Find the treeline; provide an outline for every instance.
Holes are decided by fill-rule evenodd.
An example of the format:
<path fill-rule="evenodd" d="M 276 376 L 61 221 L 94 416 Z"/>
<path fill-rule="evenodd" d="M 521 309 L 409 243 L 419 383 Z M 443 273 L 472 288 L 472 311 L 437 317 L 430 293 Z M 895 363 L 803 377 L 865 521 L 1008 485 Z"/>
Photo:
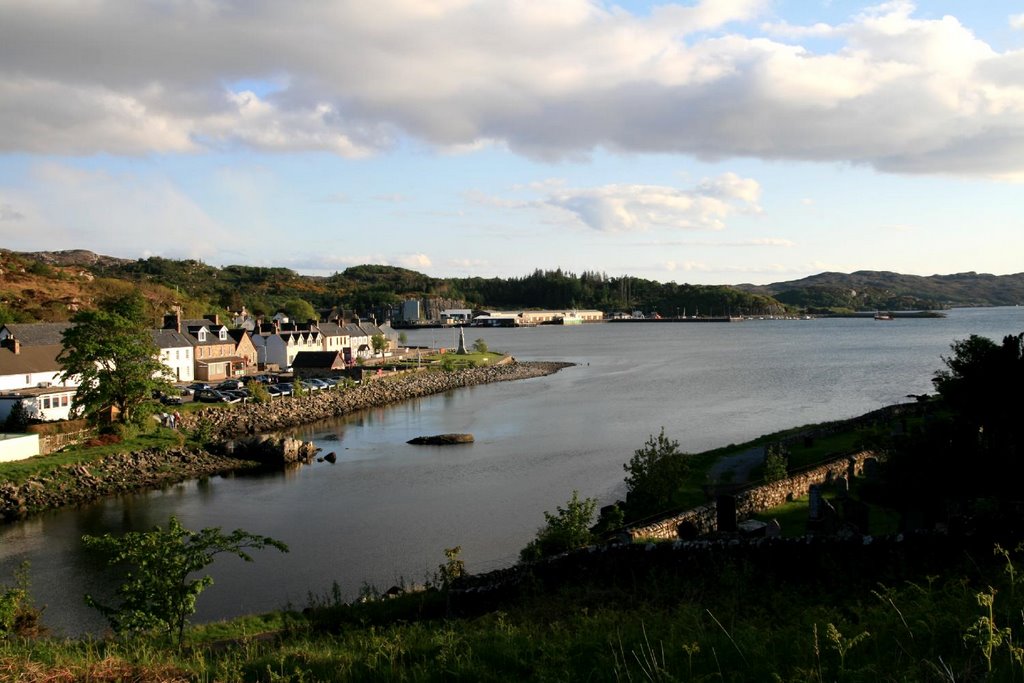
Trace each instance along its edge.
<path fill-rule="evenodd" d="M 463 301 L 470 308 L 577 308 L 596 309 L 608 312 L 641 310 L 648 314 L 657 312 L 665 316 L 777 313 L 785 309 L 775 298 L 730 287 L 664 283 L 632 277 L 611 277 L 604 273 L 586 271 L 579 275 L 561 270 L 536 270 L 525 277 L 497 278 L 435 278 L 408 269 L 379 265 L 360 265 L 326 277 L 302 276 L 288 269 L 232 265 L 220 269 L 191 259 L 181 261 L 154 257 L 104 268 L 107 275 L 163 284 L 198 300 L 207 300 L 212 309 L 238 310 L 243 306 L 257 314 L 286 310 L 299 298 L 317 309 L 340 308 L 385 318 L 406 299 L 440 298 Z"/>

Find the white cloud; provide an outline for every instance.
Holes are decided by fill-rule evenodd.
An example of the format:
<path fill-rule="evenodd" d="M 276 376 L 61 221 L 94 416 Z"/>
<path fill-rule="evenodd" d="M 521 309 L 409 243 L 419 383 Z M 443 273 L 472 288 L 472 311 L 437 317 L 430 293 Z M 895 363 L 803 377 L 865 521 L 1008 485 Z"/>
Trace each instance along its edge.
<path fill-rule="evenodd" d="M 1024 13 L 1020 14 L 1016 14 L 1009 17 L 1009 23 L 1012 28 L 1019 29 L 1024 29 Z"/>
<path fill-rule="evenodd" d="M 323 150 L 355 159 L 388 149 L 406 135 L 453 154 L 495 145 L 540 158 L 576 158 L 600 147 L 633 152 L 687 153 L 710 159 L 731 156 L 854 162 L 891 172 L 1024 176 L 1024 89 L 1019 81 L 1024 55 L 1019 51 L 998 52 L 952 16 L 922 20 L 911 2 L 892 2 L 872 7 L 839 24 L 754 24 L 769 4 L 763 0 L 716 0 L 658 5 L 645 17 L 597 0 L 498 0 L 486 3 L 457 0 L 308 3 L 126 3 L 106 0 L 88 2 L 11 0 L 0 7 L 0 150 L 49 154 L 112 154 L 187 153 L 241 145 L 270 151 Z M 800 41 L 829 37 L 829 51 L 815 52 Z M 1021 28 L 1024 15 L 1013 15 L 1010 24 Z"/>
<path fill-rule="evenodd" d="M 418 253 L 416 254 L 410 254 L 402 256 L 397 259 L 397 263 L 403 267 L 415 270 L 416 269 L 432 267 L 432 261 L 426 254 Z"/>
<path fill-rule="evenodd" d="M 647 185 L 608 185 L 600 187 L 577 189 L 573 188 L 555 189 L 545 198 L 533 205 L 553 207 L 568 212 L 585 225 L 598 231 L 613 232 L 644 231 L 657 228 L 692 229 L 721 229 L 725 227 L 725 219 L 738 212 L 760 212 L 757 202 L 761 189 L 756 181 L 728 173 L 716 178 L 702 181 L 694 191 L 665 186 Z"/>

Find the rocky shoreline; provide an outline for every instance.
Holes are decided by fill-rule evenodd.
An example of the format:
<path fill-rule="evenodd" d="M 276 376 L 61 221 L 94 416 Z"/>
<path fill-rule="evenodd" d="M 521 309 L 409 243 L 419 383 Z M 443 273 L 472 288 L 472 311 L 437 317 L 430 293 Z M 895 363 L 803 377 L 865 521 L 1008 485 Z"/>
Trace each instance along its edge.
<path fill-rule="evenodd" d="M 150 450 L 110 456 L 84 464 L 68 465 L 30 479 L 19 485 L 8 483 L 0 484 L 0 520 L 15 521 L 47 510 L 94 501 L 107 496 L 159 488 L 183 481 L 255 467 L 257 463 L 216 455 L 198 449 L 176 448 L 169 450 Z"/>
<path fill-rule="evenodd" d="M 215 441 L 223 442 L 283 430 L 318 420 L 475 385 L 545 376 L 573 364 L 569 363 L 519 362 L 512 360 L 500 365 L 449 372 L 423 372 L 379 379 L 351 389 L 316 392 L 307 396 L 276 399 L 270 404 L 235 405 L 230 409 L 207 409 L 183 415 L 180 425 L 183 430 L 194 429 L 202 423 L 208 426 Z M 159 488 L 183 481 L 262 466 L 256 460 L 268 461 L 254 451 L 250 460 L 244 448 L 236 448 L 231 456 L 182 447 L 164 451 L 152 450 L 113 455 L 84 464 L 63 466 L 19 484 L 0 483 L 0 521 L 14 521 L 51 509 L 90 502 L 107 496 Z"/>
<path fill-rule="evenodd" d="M 208 424 L 215 439 L 226 440 L 242 436 L 280 431 L 323 419 L 348 414 L 369 408 L 374 408 L 469 386 L 539 377 L 552 374 L 574 364 L 550 362 L 512 362 L 450 372 L 427 371 L 374 379 L 356 388 L 316 392 L 305 396 L 275 399 L 269 404 L 256 404 L 236 405 L 230 410 L 212 408 L 182 415 L 181 427 L 186 430 L 193 429 L 202 422 Z"/>

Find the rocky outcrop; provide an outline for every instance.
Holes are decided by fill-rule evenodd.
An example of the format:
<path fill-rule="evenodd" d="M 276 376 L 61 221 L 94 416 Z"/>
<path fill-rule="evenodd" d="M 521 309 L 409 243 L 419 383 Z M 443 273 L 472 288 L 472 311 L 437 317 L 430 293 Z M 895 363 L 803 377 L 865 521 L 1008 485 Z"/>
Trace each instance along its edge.
<path fill-rule="evenodd" d="M 407 443 L 415 445 L 447 445 L 473 443 L 475 437 L 471 434 L 451 433 L 449 434 L 444 434 L 428 436 L 421 436 L 410 439 Z"/>
<path fill-rule="evenodd" d="M 5 483 L 0 486 L 0 517 L 5 521 L 15 520 L 50 509 L 93 501 L 106 496 L 160 487 L 186 480 L 252 467 L 257 464 L 197 450 L 179 448 L 168 450 L 150 450 L 125 454 L 116 454 L 83 464 L 70 464 L 31 478 L 21 484 Z"/>
<path fill-rule="evenodd" d="M 309 463 L 320 449 L 310 442 L 305 442 L 291 437 L 274 435 L 253 435 L 239 438 L 225 443 L 221 445 L 225 453 L 235 458 L 257 462 L 264 466 L 275 467 L 301 463 Z"/>
<path fill-rule="evenodd" d="M 572 363 L 520 362 L 513 361 L 505 364 L 450 372 L 432 371 L 384 377 L 367 382 L 355 388 L 326 390 L 299 397 L 274 398 L 269 404 L 239 404 L 228 410 L 211 408 L 183 415 L 180 425 L 186 430 L 194 428 L 201 420 L 210 425 L 213 437 L 219 440 L 227 440 L 243 436 L 276 432 L 318 420 L 475 385 L 539 377 L 556 372 Z"/>

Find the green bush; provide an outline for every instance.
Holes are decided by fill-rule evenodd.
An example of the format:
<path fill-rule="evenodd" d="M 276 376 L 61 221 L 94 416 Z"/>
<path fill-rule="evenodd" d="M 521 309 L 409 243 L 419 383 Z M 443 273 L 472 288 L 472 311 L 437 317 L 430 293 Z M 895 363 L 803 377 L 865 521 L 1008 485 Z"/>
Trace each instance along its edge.
<path fill-rule="evenodd" d="M 596 499 L 590 498 L 579 499 L 578 491 L 574 490 L 570 500 L 565 507 L 558 506 L 555 514 L 544 511 L 546 525 L 538 530 L 536 538 L 520 551 L 521 561 L 531 561 L 591 544 L 596 540 L 590 529 L 592 524 L 596 507 Z"/>
<path fill-rule="evenodd" d="M 627 516 L 631 519 L 636 519 L 671 509 L 678 505 L 680 489 L 690 469 L 690 454 L 679 451 L 679 441 L 667 438 L 663 426 L 658 436 L 651 435 L 642 448 L 636 450 L 629 462 L 623 466 L 626 471 L 627 496 L 626 500 Z"/>
<path fill-rule="evenodd" d="M 29 564 L 26 560 L 14 573 L 14 586 L 0 585 L 0 637 L 37 635 L 41 629 L 40 623 L 41 611 L 34 607 L 30 597 Z"/>
<path fill-rule="evenodd" d="M 85 546 L 104 555 L 110 565 L 127 566 L 123 582 L 116 591 L 122 602 L 113 606 L 101 604 L 91 596 L 86 595 L 86 602 L 103 614 L 116 632 L 135 632 L 160 631 L 180 642 L 189 616 L 194 613 L 198 595 L 214 582 L 210 576 L 189 579 L 191 575 L 207 567 L 217 554 L 230 553 L 246 561 L 253 561 L 246 551 L 270 546 L 286 553 L 288 549 L 285 544 L 269 537 L 257 536 L 238 529 L 227 535 L 214 527 L 193 531 L 186 529 L 172 515 L 166 528 L 158 526 L 147 532 L 130 532 L 119 537 L 108 534 L 101 536 L 82 536 Z"/>

